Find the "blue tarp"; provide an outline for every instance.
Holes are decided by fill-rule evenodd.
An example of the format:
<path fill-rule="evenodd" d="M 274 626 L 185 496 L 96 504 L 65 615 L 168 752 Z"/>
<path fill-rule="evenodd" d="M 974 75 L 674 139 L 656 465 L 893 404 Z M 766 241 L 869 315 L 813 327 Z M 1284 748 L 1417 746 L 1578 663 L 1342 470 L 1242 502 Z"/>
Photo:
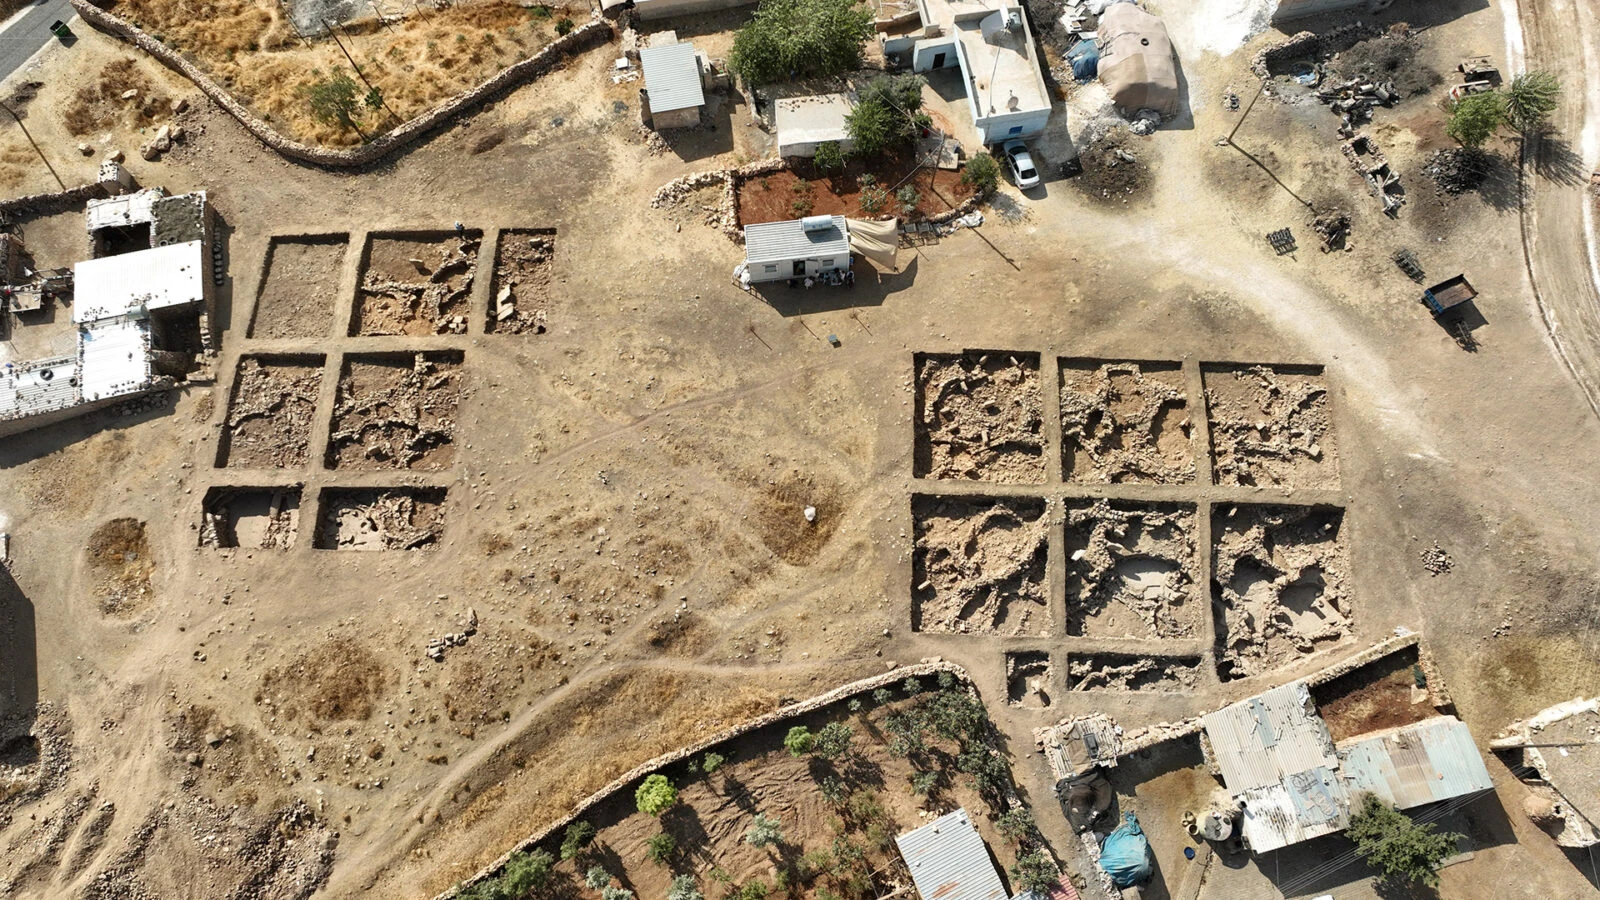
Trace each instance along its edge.
<path fill-rule="evenodd" d="M 1151 870 L 1148 842 L 1134 814 L 1125 813 L 1124 824 L 1107 836 L 1101 848 L 1100 866 L 1108 874 L 1119 889 L 1135 885 L 1149 878 Z"/>
<path fill-rule="evenodd" d="M 1075 79 L 1081 83 L 1091 81 L 1097 77 L 1099 60 L 1099 49 L 1095 41 L 1085 39 L 1076 44 L 1066 55 L 1067 60 L 1072 69 Z"/>

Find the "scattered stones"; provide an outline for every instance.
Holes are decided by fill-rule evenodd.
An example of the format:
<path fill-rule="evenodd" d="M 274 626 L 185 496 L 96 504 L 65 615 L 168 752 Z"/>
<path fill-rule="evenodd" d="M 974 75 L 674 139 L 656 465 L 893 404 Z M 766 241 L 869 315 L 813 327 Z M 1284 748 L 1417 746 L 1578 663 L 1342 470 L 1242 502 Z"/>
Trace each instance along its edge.
<path fill-rule="evenodd" d="M 1424 567 L 1432 576 L 1436 576 L 1449 573 L 1453 568 L 1454 562 L 1447 552 L 1435 542 L 1432 547 L 1422 551 L 1420 555 Z"/>
<path fill-rule="evenodd" d="M 1085 483 L 1139 483 L 1176 484 L 1191 483 L 1195 477 L 1194 449 L 1182 369 L 1177 363 L 1105 362 L 1094 360 L 1062 360 L 1060 368 L 1060 396 L 1063 459 L 1067 481 Z"/>
<path fill-rule="evenodd" d="M 1478 188 L 1486 181 L 1496 164 L 1496 158 L 1479 148 L 1460 147 L 1439 150 L 1429 157 L 1422 170 L 1423 174 L 1432 180 L 1441 194 L 1458 195 Z"/>
<path fill-rule="evenodd" d="M 1244 367 L 1204 366 L 1203 373 L 1214 461 L 1214 480 L 1218 485 L 1271 486 L 1293 488 L 1335 488 L 1339 485 L 1338 466 L 1325 380 L 1320 367 L 1262 366 Z"/>
<path fill-rule="evenodd" d="M 1005 483 L 1042 483 L 1046 475 L 1038 354 L 970 351 L 963 354 L 918 354 L 915 358 L 916 387 L 914 476 L 958 480 L 981 480 Z"/>
<path fill-rule="evenodd" d="M 1024 636 L 1044 636 L 1050 633 L 1051 622 L 1045 578 L 1048 526 L 1044 500 L 1028 498 L 969 498 L 914 496 L 912 502 L 915 537 L 912 568 L 912 630 L 927 632 Z"/>
<path fill-rule="evenodd" d="M 461 354 L 452 350 L 422 353 L 353 355 L 346 357 L 334 406 L 326 462 L 329 468 L 438 470 L 448 466 L 454 456 L 453 440 L 461 391 Z"/>

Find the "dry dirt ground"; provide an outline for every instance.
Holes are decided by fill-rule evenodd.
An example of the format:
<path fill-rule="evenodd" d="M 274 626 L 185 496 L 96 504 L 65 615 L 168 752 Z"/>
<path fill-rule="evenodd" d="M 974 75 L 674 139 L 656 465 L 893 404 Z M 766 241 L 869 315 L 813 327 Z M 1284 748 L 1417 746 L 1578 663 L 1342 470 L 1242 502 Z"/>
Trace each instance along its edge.
<path fill-rule="evenodd" d="M 1028 732 L 1065 714 L 1105 709 L 1127 727 L 1199 712 L 1282 681 L 1405 624 L 1427 632 L 1464 717 L 1481 739 L 1509 720 L 1594 688 L 1598 486 L 1585 469 L 1600 428 L 1551 346 L 1526 281 L 1514 206 L 1494 192 L 1435 197 L 1417 171 L 1446 142 L 1432 93 L 1380 112 L 1372 129 L 1411 191 L 1397 220 L 1385 218 L 1336 148 L 1333 115 L 1319 104 L 1262 100 L 1235 139 L 1293 190 L 1351 212 L 1351 251 L 1317 253 L 1304 208 L 1252 160 L 1215 142 L 1236 120 L 1221 104 L 1224 87 L 1250 85 L 1246 52 L 1225 58 L 1183 50 L 1191 118 L 1134 143 L 1148 186 L 1126 203 L 1100 204 L 1062 180 L 1001 203 L 1022 213 L 904 251 L 901 272 L 761 302 L 727 282 L 739 251 L 693 216 L 647 208 L 657 187 L 693 169 L 734 163 L 733 149 L 653 155 L 638 136 L 636 85 L 610 83 L 613 48 L 599 49 L 368 174 L 331 174 L 278 161 L 182 83 L 142 59 L 135 66 L 163 96 L 191 98 L 188 141 L 161 159 L 129 166 L 141 183 L 209 191 L 224 220 L 229 265 L 220 381 L 142 416 L 105 415 L 9 439 L 0 448 L 0 495 L 16 588 L 6 605 L 5 727 L 37 735 L 4 759 L 17 790 L 0 813 L 0 892 L 16 896 L 432 896 L 631 766 L 709 731 L 896 662 L 940 654 L 972 670 L 1057 852 L 1072 846 Z M 1196 504 L 1196 552 L 1207 573 L 1222 508 L 1319 504 L 1339 510 L 1350 638 L 1302 648 L 1284 634 L 1281 667 L 1222 682 L 1214 614 L 1187 637 L 1098 638 L 1068 634 L 1065 511 L 1102 496 L 1119 502 Z M 372 236 L 451 231 L 456 221 L 484 231 L 484 254 L 505 229 L 558 229 L 546 334 L 484 334 L 491 279 L 473 280 L 463 332 L 353 336 L 360 255 Z M 1196 477 L 1178 485 L 1064 480 L 1059 359 L 1181 361 Z M 917 353 L 960 357 L 972 347 L 1035 355 L 1041 472 L 1035 484 L 919 479 Z M 1322 367 L 1337 478 L 1314 487 L 1223 483 L 1211 469 L 1201 363 Z M 328 469 L 325 454 L 347 354 L 459 352 L 463 382 L 449 458 L 438 471 Z M 999 619 L 1019 636 L 912 627 L 923 602 L 955 624 L 965 604 L 921 583 L 926 560 L 999 503 L 1028 511 L 1005 536 L 1055 576 L 1010 587 L 1038 612 Z M 270 470 L 215 465 L 242 356 L 324 356 L 304 463 Z M 1583 868 L 1520 819 L 1521 789 L 1491 760 L 1501 790 L 1475 860 L 1443 872 L 1445 897 L 1572 897 L 1591 890 Z M 87 179 L 108 150 L 141 142 L 128 118 L 90 136 L 96 155 L 81 157 L 59 111 L 126 48 L 83 28 L 78 43 L 17 77 L 41 82 L 23 121 L 66 181 Z M 274 236 L 350 234 L 328 326 L 246 337 Z M 288 549 L 201 546 L 212 489 L 298 487 L 301 534 Z M 1478 353 L 1465 353 L 1416 304 L 1416 286 L 1388 260 L 1398 246 L 1415 248 L 1429 273 L 1469 272 L 1479 291 Z M 1421 57 L 1446 73 L 1465 49 L 1503 47 L 1498 7 L 1439 3 Z M 1167 822 L 1209 781 L 1179 766 L 1152 772 L 1138 795 Z M 1205 896 L 1272 896 L 1294 860 L 1218 870 Z M 1046 653 L 1049 707 L 1025 681 L 1011 706 L 1006 653 Z M 54 255 L 82 252 L 81 233 L 52 222 L 25 230 Z M 912 496 L 949 506 L 948 533 L 928 547 Z M 9 191 L 36 190 L 54 182 L 33 162 L 20 163 Z M 1302 237 L 1298 253 L 1276 256 L 1263 236 L 1288 225 Z M 1270 559 L 1273 586 L 1293 591 L 1299 559 Z M 1455 565 L 1433 577 L 1422 555 L 1437 542 Z M 0 147 L 33 151 L 11 122 L 0 125 Z M 1171 894 L 1183 872 L 1164 855 L 1161 880 Z M 1171 831 L 1154 834 L 1160 854 L 1182 848 Z M 1158 659 L 1153 674 L 1117 670 Z M 969 577 L 951 559 L 940 579 Z M 1339 896 L 1374 896 L 1357 882 Z"/>

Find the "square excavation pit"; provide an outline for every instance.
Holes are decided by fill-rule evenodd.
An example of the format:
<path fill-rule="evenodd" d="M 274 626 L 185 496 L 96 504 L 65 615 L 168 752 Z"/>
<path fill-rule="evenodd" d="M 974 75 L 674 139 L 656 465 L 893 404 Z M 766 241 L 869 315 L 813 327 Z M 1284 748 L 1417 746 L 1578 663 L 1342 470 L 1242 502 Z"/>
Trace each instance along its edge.
<path fill-rule="evenodd" d="M 1324 371 L 1318 366 L 1240 366 L 1207 363 L 1202 369 L 1216 485 L 1335 489 L 1339 486 L 1338 459 Z"/>
<path fill-rule="evenodd" d="M 1015 651 L 1005 653 L 1006 679 L 1008 703 L 1016 707 L 1038 709 L 1049 709 L 1053 705 L 1052 695 L 1050 655 L 1045 651 Z"/>
<path fill-rule="evenodd" d="M 218 447 L 218 466 L 242 468 L 301 468 L 309 461 L 309 439 L 321 384 L 325 357 L 318 355 L 291 355 L 287 356 L 244 356 L 239 362 Z"/>
<path fill-rule="evenodd" d="M 502 231 L 499 236 L 491 295 L 485 326 L 486 334 L 544 334 L 547 326 L 547 309 L 550 299 L 555 247 L 555 229 L 520 229 Z"/>
<path fill-rule="evenodd" d="M 270 241 L 264 267 L 264 274 L 248 336 L 267 339 L 327 338 L 332 336 L 339 285 L 349 242 L 348 234 L 274 236 Z"/>
<path fill-rule="evenodd" d="M 1039 354 L 973 350 L 958 354 L 915 354 L 915 422 L 914 477 L 922 478 L 1037 484 L 1046 481 Z"/>
<path fill-rule="evenodd" d="M 912 627 L 915 632 L 1017 636 L 1045 636 L 1051 631 L 1046 574 L 1048 524 L 1043 499 L 912 496 L 915 541 L 913 554 Z"/>
<path fill-rule="evenodd" d="M 302 486 L 297 484 L 277 487 L 212 487 L 205 496 L 200 527 L 200 546 L 219 549 L 232 548 L 274 550 L 286 550 L 292 547 L 297 536 Z"/>
<path fill-rule="evenodd" d="M 398 335 L 417 336 L 466 333 L 482 231 L 469 229 L 458 235 L 452 231 L 376 234 L 370 236 L 362 260 L 362 269 L 349 330 L 350 335 Z"/>
<path fill-rule="evenodd" d="M 1326 506 L 1220 505 L 1213 510 L 1213 598 L 1216 615 L 1218 673 L 1223 682 L 1265 673 L 1340 641 L 1352 634 L 1348 552 L 1343 530 L 1343 510 Z"/>
<path fill-rule="evenodd" d="M 316 549 L 364 551 L 395 550 L 434 550 L 443 533 L 445 488 L 396 487 L 373 489 L 324 489 L 321 494 L 321 506 L 313 545 Z"/>
<path fill-rule="evenodd" d="M 1059 360 L 1063 468 L 1065 480 L 1076 483 L 1187 484 L 1195 480 L 1195 447 L 1182 367 L 1177 362 L 1113 361 L 1090 359 L 1063 359 Z"/>
<path fill-rule="evenodd" d="M 346 356 L 337 390 L 325 462 L 329 469 L 368 470 L 403 469 L 431 472 L 447 468 L 453 460 L 457 410 L 461 392 L 462 354 L 453 350 L 391 354 L 366 354 Z"/>
<path fill-rule="evenodd" d="M 1067 665 L 1067 682 L 1069 691 L 1189 692 L 1194 689 L 1201 662 L 1198 657 L 1166 657 L 1109 653 L 1087 654 L 1070 653 Z"/>
<path fill-rule="evenodd" d="M 1200 580 L 1196 509 L 1191 505 L 1101 500 L 1068 506 L 1064 515 L 1065 550 L 1067 558 L 1066 585 L 1067 634 L 1074 636 L 1149 639 L 1171 639 L 1197 635 L 1206 614 Z"/>

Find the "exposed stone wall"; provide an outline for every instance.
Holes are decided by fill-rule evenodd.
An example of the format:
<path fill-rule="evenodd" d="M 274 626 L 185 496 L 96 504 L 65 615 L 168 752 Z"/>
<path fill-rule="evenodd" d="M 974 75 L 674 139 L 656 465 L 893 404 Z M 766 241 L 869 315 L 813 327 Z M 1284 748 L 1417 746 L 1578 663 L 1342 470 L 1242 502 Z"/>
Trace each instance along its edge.
<path fill-rule="evenodd" d="M 1252 69 L 1259 78 L 1269 79 L 1271 66 L 1305 57 L 1319 57 L 1327 53 L 1343 50 L 1369 31 L 1360 21 L 1340 26 L 1322 34 L 1305 31 L 1300 32 L 1283 41 L 1264 48 L 1257 53 L 1252 62 Z"/>
<path fill-rule="evenodd" d="M 847 684 L 721 731 L 699 742 L 654 758 L 619 777 L 577 805 L 571 813 L 521 841 L 509 851 L 470 878 L 438 895 L 434 900 L 451 900 L 461 888 L 492 876 L 505 866 L 513 854 L 530 850 L 560 831 L 614 794 L 628 788 L 648 775 L 701 753 L 715 746 L 792 718 L 803 716 L 858 695 L 901 682 L 910 677 L 925 677 L 948 671 L 970 689 L 971 683 L 968 673 L 958 665 L 938 660 L 894 669 L 882 674 Z"/>
<path fill-rule="evenodd" d="M 368 165 L 446 125 L 483 104 L 550 71 L 562 59 L 613 39 L 612 24 L 596 18 L 559 38 L 525 60 L 512 65 L 476 87 L 454 97 L 360 147 L 337 149 L 312 146 L 287 138 L 249 111 L 242 103 L 181 54 L 158 41 L 127 20 L 94 6 L 87 0 L 70 0 L 75 11 L 91 26 L 126 40 L 193 82 L 209 98 L 224 109 L 267 146 L 289 159 L 329 168 L 354 168 Z"/>
<path fill-rule="evenodd" d="M 707 216 L 707 224 L 721 231 L 737 244 L 743 244 L 742 227 L 738 211 L 737 186 L 741 180 L 775 173 L 787 169 L 787 162 L 781 158 L 759 160 L 734 168 L 699 172 L 678 178 L 657 190 L 650 203 L 653 208 L 672 206 L 692 191 L 719 183 L 723 185 L 722 199 L 718 209 Z"/>
<path fill-rule="evenodd" d="M 61 191 L 31 195 L 0 201 L 0 216 L 13 219 L 51 215 L 85 204 L 88 200 L 106 197 L 110 194 L 106 185 L 98 182 L 81 185 Z"/>

